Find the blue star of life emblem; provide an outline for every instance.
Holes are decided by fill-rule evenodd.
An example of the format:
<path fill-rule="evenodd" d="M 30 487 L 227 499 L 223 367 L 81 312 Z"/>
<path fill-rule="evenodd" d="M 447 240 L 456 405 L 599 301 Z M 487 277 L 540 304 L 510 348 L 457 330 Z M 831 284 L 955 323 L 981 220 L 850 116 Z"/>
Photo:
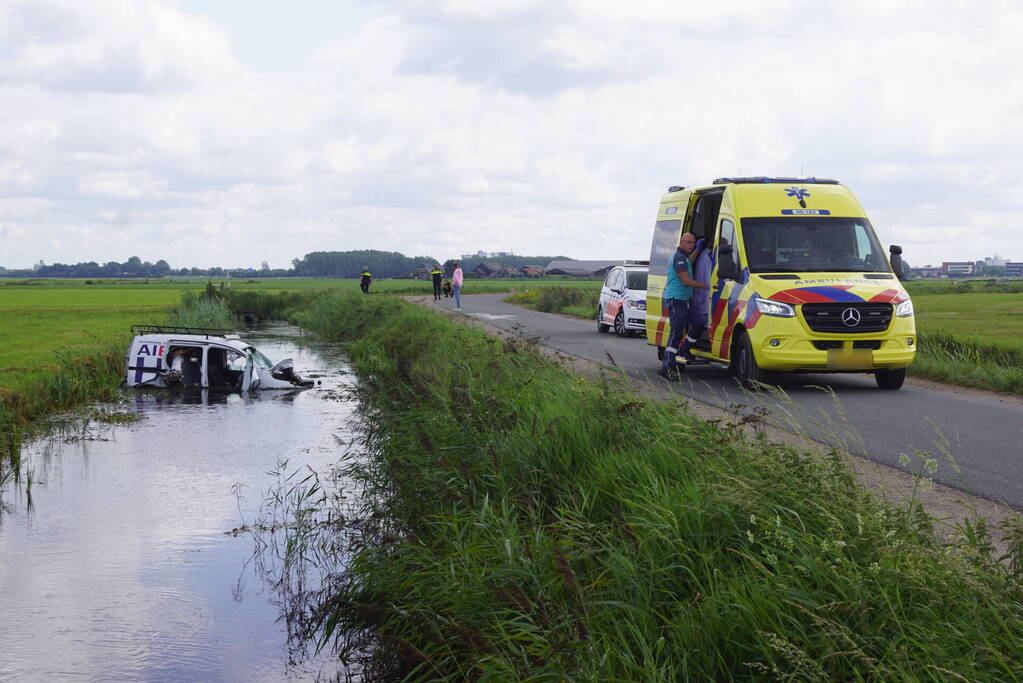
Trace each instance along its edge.
<path fill-rule="evenodd" d="M 795 187 L 791 187 L 786 189 L 786 195 L 795 199 L 800 200 L 804 199 L 805 197 L 809 197 L 811 193 L 807 190 Z"/>

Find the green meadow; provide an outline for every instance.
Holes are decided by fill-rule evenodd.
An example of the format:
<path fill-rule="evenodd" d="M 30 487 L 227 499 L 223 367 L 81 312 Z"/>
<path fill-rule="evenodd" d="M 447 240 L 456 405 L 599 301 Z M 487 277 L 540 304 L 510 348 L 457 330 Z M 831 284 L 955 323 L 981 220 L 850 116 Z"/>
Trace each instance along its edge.
<path fill-rule="evenodd" d="M 91 391 L 70 391 L 58 377 L 67 376 L 72 366 L 103 367 L 102 372 L 90 380 L 97 388 L 120 380 L 115 368 L 121 363 L 133 323 L 165 324 L 188 291 L 197 294 L 209 285 L 229 299 L 234 310 L 251 311 L 248 301 L 261 301 L 252 295 L 259 291 L 287 298 L 292 306 L 325 291 L 358 292 L 359 282 L 355 279 L 301 278 L 232 279 L 179 277 L 139 279 L 0 279 L 0 413 L 0 423 L 6 424 L 12 410 L 25 418 L 94 397 Z M 465 293 L 520 291 L 525 288 L 557 286 L 573 288 L 593 287 L 593 281 L 546 280 L 538 285 L 536 280 L 466 280 Z M 383 279 L 374 281 L 370 295 L 431 295 L 432 283 L 423 280 Z"/>

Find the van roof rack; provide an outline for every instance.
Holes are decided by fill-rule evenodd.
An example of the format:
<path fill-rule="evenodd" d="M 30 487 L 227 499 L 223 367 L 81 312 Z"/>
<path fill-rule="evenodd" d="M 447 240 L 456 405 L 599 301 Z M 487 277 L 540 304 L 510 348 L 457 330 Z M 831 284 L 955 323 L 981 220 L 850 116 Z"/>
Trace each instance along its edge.
<path fill-rule="evenodd" d="M 629 266 L 649 266 L 649 260 L 625 260 L 622 265 Z"/>
<path fill-rule="evenodd" d="M 196 335 L 226 337 L 232 334 L 233 330 L 214 328 L 186 327 L 182 326 L 151 325 L 131 325 L 131 331 L 133 335 L 152 334 L 191 334 Z"/>
<path fill-rule="evenodd" d="M 749 177 L 724 177 L 713 180 L 713 184 L 723 184 L 728 183 L 741 184 L 793 183 L 808 184 L 839 184 L 839 180 L 833 179 L 810 177 L 778 177 L 753 176 Z"/>

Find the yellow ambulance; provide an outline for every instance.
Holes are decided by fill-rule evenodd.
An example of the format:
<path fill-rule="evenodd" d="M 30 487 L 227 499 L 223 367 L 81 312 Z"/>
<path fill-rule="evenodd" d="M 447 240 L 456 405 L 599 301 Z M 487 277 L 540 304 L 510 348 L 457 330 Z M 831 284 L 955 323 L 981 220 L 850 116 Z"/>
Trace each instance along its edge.
<path fill-rule="evenodd" d="M 701 269 L 709 274 L 709 289 L 694 291 L 693 297 L 706 297 L 707 330 L 691 351 L 696 361 L 724 364 L 742 385 L 753 388 L 763 381 L 764 372 L 871 372 L 882 389 L 900 389 L 915 354 L 917 340 L 912 302 L 899 280 L 903 269 L 900 246 L 891 245 L 889 262 L 864 211 L 853 193 L 834 179 L 757 177 L 718 178 L 709 186 L 693 188 L 671 186 L 660 202 L 652 238 L 647 293 L 646 338 L 662 358 L 670 329 L 663 297 L 669 261 L 683 232 L 694 232 L 706 251 Z"/>

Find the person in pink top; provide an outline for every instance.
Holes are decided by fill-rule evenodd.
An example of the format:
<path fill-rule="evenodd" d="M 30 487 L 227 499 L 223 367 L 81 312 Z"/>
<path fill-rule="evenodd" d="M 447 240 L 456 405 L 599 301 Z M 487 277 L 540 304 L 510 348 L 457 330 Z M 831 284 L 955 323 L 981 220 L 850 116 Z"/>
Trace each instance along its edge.
<path fill-rule="evenodd" d="M 461 309 L 460 297 L 463 281 L 463 273 L 459 262 L 455 262 L 452 278 L 452 286 L 456 304 L 456 310 L 460 311 Z"/>

